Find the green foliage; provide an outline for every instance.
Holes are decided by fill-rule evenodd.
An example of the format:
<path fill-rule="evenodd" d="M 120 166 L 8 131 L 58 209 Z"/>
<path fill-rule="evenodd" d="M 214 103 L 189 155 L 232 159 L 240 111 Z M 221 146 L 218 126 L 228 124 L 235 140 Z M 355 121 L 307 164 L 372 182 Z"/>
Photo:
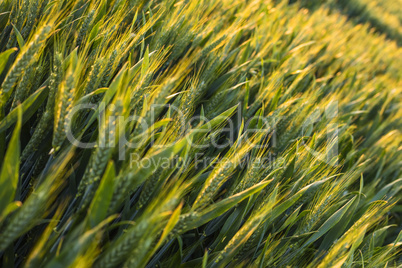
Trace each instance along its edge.
<path fill-rule="evenodd" d="M 389 1 L 280 1 L 202 0 L 198 1 L 84 0 L 7 0 L 0 3 L 0 259 L 3 267 L 349 267 L 399 267 L 402 263 L 402 181 L 401 177 L 402 149 L 402 79 L 401 18 L 400 7 Z"/>

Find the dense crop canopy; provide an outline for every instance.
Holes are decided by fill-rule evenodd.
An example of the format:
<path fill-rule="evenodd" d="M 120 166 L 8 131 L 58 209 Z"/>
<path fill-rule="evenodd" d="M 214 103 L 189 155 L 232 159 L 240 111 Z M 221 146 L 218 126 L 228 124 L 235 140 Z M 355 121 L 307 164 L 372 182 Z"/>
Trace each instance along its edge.
<path fill-rule="evenodd" d="M 0 259 L 4 267 L 386 267 L 402 265 L 402 163 L 402 48 L 402 13 L 395 12 L 390 0 L 377 1 L 355 0 L 350 1 L 194 0 L 2 0 L 0 5 Z"/>

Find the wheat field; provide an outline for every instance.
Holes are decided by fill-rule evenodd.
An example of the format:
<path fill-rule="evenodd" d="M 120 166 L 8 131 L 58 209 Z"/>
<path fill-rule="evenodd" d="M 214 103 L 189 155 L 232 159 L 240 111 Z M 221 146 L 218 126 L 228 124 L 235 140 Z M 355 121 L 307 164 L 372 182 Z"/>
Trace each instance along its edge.
<path fill-rule="evenodd" d="M 150 0 L 1 0 L 0 5 L 0 255 L 1 267 L 265 267 L 402 267 L 402 56 L 402 8 L 398 1 L 335 0 L 295 1 L 265 0 Z"/>

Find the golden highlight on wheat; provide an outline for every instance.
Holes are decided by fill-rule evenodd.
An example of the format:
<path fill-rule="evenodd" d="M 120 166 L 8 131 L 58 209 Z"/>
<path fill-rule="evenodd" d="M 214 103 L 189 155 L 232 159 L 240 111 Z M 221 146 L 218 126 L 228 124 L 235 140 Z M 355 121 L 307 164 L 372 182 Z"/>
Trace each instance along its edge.
<path fill-rule="evenodd" d="M 201 0 L 187 1 L 165 0 L 2 0 L 0 4 L 0 267 L 347 267 L 401 267 L 402 263 L 402 4 L 401 0 L 294 0 Z"/>

